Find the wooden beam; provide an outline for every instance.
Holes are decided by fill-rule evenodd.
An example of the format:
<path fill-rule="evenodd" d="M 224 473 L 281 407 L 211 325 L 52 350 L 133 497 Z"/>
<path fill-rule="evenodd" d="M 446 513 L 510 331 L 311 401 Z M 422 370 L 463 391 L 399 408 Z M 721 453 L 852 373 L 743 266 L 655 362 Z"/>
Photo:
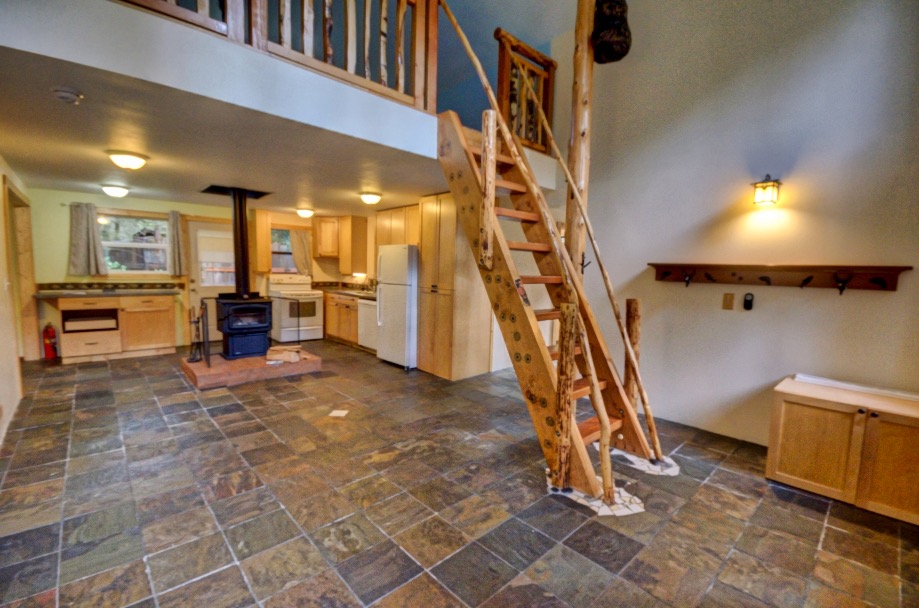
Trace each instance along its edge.
<path fill-rule="evenodd" d="M 556 417 L 559 436 L 556 465 L 552 471 L 554 485 L 562 489 L 570 487 L 570 475 L 571 431 L 577 428 L 574 422 L 573 391 L 576 371 L 575 360 L 575 350 L 578 326 L 578 312 L 577 305 L 563 302 L 561 309 L 559 344 Z"/>
<path fill-rule="evenodd" d="M 588 196 L 590 161 L 592 89 L 594 60 L 593 53 L 592 35 L 595 7 L 595 0 L 578 0 L 577 14 L 575 28 L 575 43 L 573 73 L 571 122 L 568 152 L 568 165 L 575 181 L 569 184 L 566 211 L 566 248 L 580 275 L 585 248 L 585 226 L 572 189 L 577 188 L 586 207 Z"/>
<path fill-rule="evenodd" d="M 404 91 L 405 85 L 405 60 L 404 56 L 405 46 L 405 18 L 407 7 L 406 0 L 397 0 L 396 23 L 395 59 L 396 65 L 396 89 L 400 91 Z"/>
<path fill-rule="evenodd" d="M 387 48 L 388 28 L 388 0 L 380 0 L 380 47 L 379 51 L 380 59 L 380 65 L 379 80 L 381 84 L 388 86 Z"/>
<path fill-rule="evenodd" d="M 636 299 L 626 299 L 626 324 L 628 339 L 631 344 L 634 354 L 636 363 L 638 363 L 640 358 L 640 332 L 641 312 L 640 301 Z M 627 364 L 625 368 L 623 382 L 626 393 L 633 404 L 638 402 L 638 389 L 637 380 L 631 366 Z M 625 356 L 628 357 L 628 351 Z"/>
<path fill-rule="evenodd" d="M 478 264 L 490 270 L 493 266 L 493 240 L 494 236 L 496 175 L 497 129 L 496 111 L 486 109 L 483 113 L 483 124 L 482 153 L 481 158 L 483 178 L 483 205 L 480 217 L 480 226 L 478 242 Z"/>

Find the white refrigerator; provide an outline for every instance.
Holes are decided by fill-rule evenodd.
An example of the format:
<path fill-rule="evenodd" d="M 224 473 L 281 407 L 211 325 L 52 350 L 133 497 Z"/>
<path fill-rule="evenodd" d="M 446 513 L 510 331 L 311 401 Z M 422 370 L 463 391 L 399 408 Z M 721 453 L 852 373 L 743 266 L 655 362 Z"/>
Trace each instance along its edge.
<path fill-rule="evenodd" d="M 385 245 L 379 247 L 377 263 L 377 357 L 402 366 L 407 370 L 417 367 L 417 293 L 418 271 L 418 248 L 413 245 Z"/>

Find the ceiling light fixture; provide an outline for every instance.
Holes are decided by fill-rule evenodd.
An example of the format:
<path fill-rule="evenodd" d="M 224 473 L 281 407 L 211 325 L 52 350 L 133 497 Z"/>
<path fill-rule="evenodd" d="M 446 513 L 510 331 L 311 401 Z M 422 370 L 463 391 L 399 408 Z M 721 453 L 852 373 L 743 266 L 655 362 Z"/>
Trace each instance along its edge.
<path fill-rule="evenodd" d="M 98 216 L 97 219 L 97 223 L 101 225 L 106 225 L 110 223 L 110 219 L 108 217 L 104 216 Z"/>
<path fill-rule="evenodd" d="M 382 198 L 381 194 L 377 193 L 365 192 L 360 193 L 360 198 L 366 205 L 374 205 L 380 202 Z"/>
<path fill-rule="evenodd" d="M 118 150 L 107 150 L 106 153 L 114 164 L 119 167 L 124 169 L 135 170 L 144 166 L 149 158 L 148 156 L 126 151 Z"/>
<path fill-rule="evenodd" d="M 84 95 L 74 88 L 60 86 L 52 89 L 52 92 L 56 99 L 62 102 L 72 105 L 79 105 L 84 98 Z"/>
<path fill-rule="evenodd" d="M 297 209 L 296 212 L 299 217 L 304 218 L 310 218 L 314 215 L 314 211 L 310 209 Z"/>
<path fill-rule="evenodd" d="M 121 186 L 111 185 L 103 185 L 102 189 L 104 193 L 111 197 L 120 198 L 125 197 L 129 193 L 129 189 L 125 187 Z"/>
<path fill-rule="evenodd" d="M 761 181 L 752 184 L 754 188 L 754 205 L 767 207 L 777 205 L 778 201 L 779 189 L 782 183 L 777 179 L 772 179 L 770 174 L 766 174 L 765 178 Z"/>

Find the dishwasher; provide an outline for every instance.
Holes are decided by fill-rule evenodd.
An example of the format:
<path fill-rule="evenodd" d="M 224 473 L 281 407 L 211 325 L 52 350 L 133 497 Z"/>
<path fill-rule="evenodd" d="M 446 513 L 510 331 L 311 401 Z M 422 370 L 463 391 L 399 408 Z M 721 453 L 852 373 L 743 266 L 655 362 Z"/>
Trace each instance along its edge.
<path fill-rule="evenodd" d="M 376 351 L 377 347 L 377 336 L 378 332 L 377 313 L 377 302 L 372 300 L 358 299 L 358 344 L 365 348 Z"/>

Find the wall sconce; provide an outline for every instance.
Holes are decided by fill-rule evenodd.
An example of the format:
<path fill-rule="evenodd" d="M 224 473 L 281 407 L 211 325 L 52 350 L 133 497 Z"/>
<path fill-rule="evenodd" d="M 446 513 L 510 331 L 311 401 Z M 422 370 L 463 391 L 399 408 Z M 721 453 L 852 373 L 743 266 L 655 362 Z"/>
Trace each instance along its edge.
<path fill-rule="evenodd" d="M 766 174 L 765 178 L 761 181 L 752 184 L 754 188 L 754 205 L 761 206 L 772 206 L 777 205 L 778 201 L 779 189 L 782 183 L 777 179 L 772 179 L 770 175 Z"/>
<path fill-rule="evenodd" d="M 383 197 L 377 193 L 364 192 L 360 194 L 360 198 L 365 204 L 370 205 L 374 205 L 380 202 Z"/>
<path fill-rule="evenodd" d="M 118 167 L 131 170 L 136 170 L 144 166 L 149 158 L 148 156 L 131 152 L 119 150 L 107 150 L 106 152 L 109 156 L 112 162 Z"/>
<path fill-rule="evenodd" d="M 314 211 L 310 209 L 297 209 L 296 212 L 299 217 L 304 218 L 310 218 L 314 215 Z"/>

